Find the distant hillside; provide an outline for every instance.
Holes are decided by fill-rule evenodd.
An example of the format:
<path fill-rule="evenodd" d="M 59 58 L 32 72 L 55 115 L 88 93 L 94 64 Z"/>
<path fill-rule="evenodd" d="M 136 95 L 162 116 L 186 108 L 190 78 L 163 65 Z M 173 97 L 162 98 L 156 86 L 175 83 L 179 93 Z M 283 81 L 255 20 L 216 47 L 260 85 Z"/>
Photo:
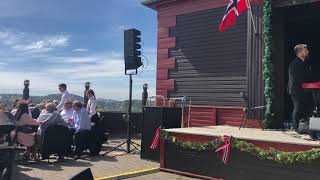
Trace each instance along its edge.
<path fill-rule="evenodd" d="M 34 104 L 38 104 L 47 100 L 60 100 L 61 98 L 61 94 L 49 94 L 51 95 L 43 96 L 30 96 L 30 98 Z M 20 94 L 0 94 L 0 101 L 3 103 L 7 104 L 11 104 L 17 99 L 22 99 L 22 95 Z M 83 97 L 76 95 L 73 94 L 71 95 L 73 100 L 83 101 Z"/>
<path fill-rule="evenodd" d="M 128 107 L 128 101 L 120 101 L 109 99 L 98 98 L 97 100 L 98 104 L 98 109 L 104 111 L 119 111 L 126 112 Z M 0 103 L 2 103 L 10 107 L 12 103 L 17 99 L 22 99 L 22 95 L 18 94 L 0 94 Z M 31 96 L 30 98 L 34 104 L 38 104 L 47 100 L 58 100 L 58 102 L 61 98 L 61 94 L 49 94 L 51 95 L 43 96 Z M 132 105 L 132 112 L 140 112 L 142 108 L 142 104 L 141 100 L 133 100 Z M 83 101 L 83 97 L 77 95 L 71 94 L 73 100 Z"/>
<path fill-rule="evenodd" d="M 99 110 L 114 111 L 118 111 L 127 112 L 128 108 L 128 100 L 123 101 L 107 100 L 108 101 L 99 99 L 98 102 L 98 108 Z M 132 112 L 141 112 L 142 110 L 142 101 L 140 100 L 133 100 L 132 103 Z"/>

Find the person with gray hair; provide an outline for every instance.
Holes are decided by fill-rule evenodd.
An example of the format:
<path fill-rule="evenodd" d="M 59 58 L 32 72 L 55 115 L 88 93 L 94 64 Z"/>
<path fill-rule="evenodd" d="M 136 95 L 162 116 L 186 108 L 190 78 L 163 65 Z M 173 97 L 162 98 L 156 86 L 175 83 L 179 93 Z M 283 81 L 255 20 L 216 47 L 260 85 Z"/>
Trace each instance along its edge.
<path fill-rule="evenodd" d="M 312 96 L 310 93 L 304 91 L 302 87 L 303 83 L 313 82 L 312 71 L 311 66 L 307 60 L 309 57 L 309 52 L 307 44 L 299 44 L 294 47 L 294 50 L 296 57 L 290 64 L 289 67 L 288 93 L 290 94 L 294 105 L 292 116 L 292 129 L 297 131 L 299 126 L 299 121 L 308 117 L 312 112 L 313 105 Z"/>
<path fill-rule="evenodd" d="M 67 127 L 68 127 L 68 123 L 63 120 L 60 114 L 55 111 L 56 109 L 56 105 L 53 103 L 47 103 L 45 107 L 46 108 L 46 112 L 45 112 L 39 116 L 37 120 L 40 125 L 38 129 L 37 135 L 41 135 L 41 133 L 45 132 L 46 128 L 50 127 L 48 126 L 61 125 Z"/>

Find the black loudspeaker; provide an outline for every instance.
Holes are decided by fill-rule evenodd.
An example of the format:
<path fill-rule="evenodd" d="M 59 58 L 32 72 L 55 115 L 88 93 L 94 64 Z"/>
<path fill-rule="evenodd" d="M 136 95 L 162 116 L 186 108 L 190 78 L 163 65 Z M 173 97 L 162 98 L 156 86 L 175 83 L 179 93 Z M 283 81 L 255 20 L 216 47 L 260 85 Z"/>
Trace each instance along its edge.
<path fill-rule="evenodd" d="M 82 171 L 76 175 L 70 178 L 69 180 L 94 180 L 92 173 L 90 168 L 88 168 Z"/>
<path fill-rule="evenodd" d="M 159 161 L 160 149 L 160 145 L 156 148 L 158 149 L 153 150 L 149 148 L 155 134 L 157 128 L 160 126 L 164 129 L 175 128 L 180 128 L 181 126 L 181 121 L 182 109 L 180 108 L 155 107 L 144 107 L 143 110 L 143 125 L 142 130 L 141 151 L 141 158 L 149 160 L 158 161 Z"/>
<path fill-rule="evenodd" d="M 141 41 L 141 33 L 139 30 L 133 29 L 129 29 L 124 31 L 124 56 L 125 66 L 125 70 L 134 70 L 142 66 L 141 57 L 141 45 L 139 44 Z"/>

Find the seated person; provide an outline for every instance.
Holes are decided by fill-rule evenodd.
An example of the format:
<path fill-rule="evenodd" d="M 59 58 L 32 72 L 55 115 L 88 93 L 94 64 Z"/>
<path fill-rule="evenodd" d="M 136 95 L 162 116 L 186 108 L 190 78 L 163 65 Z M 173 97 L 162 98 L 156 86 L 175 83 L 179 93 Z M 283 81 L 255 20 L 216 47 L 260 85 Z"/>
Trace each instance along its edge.
<path fill-rule="evenodd" d="M 14 140 L 27 147 L 27 149 L 24 154 L 24 157 L 28 159 L 31 153 L 33 160 L 37 160 L 35 145 L 35 132 L 26 132 L 31 130 L 28 129 L 30 128 L 26 128 L 24 127 L 31 126 L 36 126 L 38 125 L 37 121 L 33 119 L 29 113 L 29 109 L 27 103 L 21 101 L 18 105 L 17 110 L 14 116 L 14 120 L 17 128 L 11 134 L 11 138 Z"/>
<path fill-rule="evenodd" d="M 50 126 L 57 125 L 68 126 L 68 123 L 63 120 L 59 113 L 55 112 L 56 107 L 55 104 L 51 103 L 47 103 L 49 104 L 46 104 L 46 111 L 42 114 L 41 114 L 37 120 L 40 125 L 38 129 L 37 135 L 41 135 L 41 133 L 45 132 L 46 128 Z"/>
<path fill-rule="evenodd" d="M 91 121 L 89 117 L 89 114 L 84 107 L 83 107 L 81 102 L 80 101 L 76 101 L 73 103 L 73 107 L 74 111 L 72 121 L 74 124 L 74 128 L 76 132 L 84 130 L 91 130 Z"/>
<path fill-rule="evenodd" d="M 56 104 L 51 100 L 47 100 L 44 104 L 43 102 L 44 106 L 49 103 L 51 103 Z M 46 108 L 44 108 L 46 107 L 42 108 L 40 115 L 44 113 L 46 113 Z M 55 112 L 59 113 L 59 111 L 57 109 L 56 107 Z"/>
<path fill-rule="evenodd" d="M 37 136 L 38 144 L 41 145 L 42 143 L 42 138 L 47 128 L 51 126 L 57 125 L 61 125 L 67 127 L 68 125 L 68 123 L 63 120 L 59 113 L 55 112 L 56 107 L 55 104 L 51 103 L 47 103 L 45 107 L 46 111 L 42 114 L 41 114 L 37 120 L 38 121 L 40 125 L 38 129 Z M 59 155 L 59 160 L 63 160 L 64 158 L 64 157 Z"/>
<path fill-rule="evenodd" d="M 71 118 L 69 122 L 74 124 L 74 128 L 72 130 L 74 134 L 75 151 L 74 152 L 76 156 L 80 156 L 81 152 L 86 148 L 86 146 L 90 141 L 90 134 L 89 130 L 91 130 L 91 121 L 89 117 L 89 114 L 84 107 L 83 107 L 81 102 L 79 101 L 75 101 L 73 104 L 74 111 L 72 120 Z"/>
<path fill-rule="evenodd" d="M 56 107 L 59 105 L 59 102 L 56 100 L 51 101 L 56 105 Z M 56 111 L 58 112 L 60 111 L 56 108 Z"/>
<path fill-rule="evenodd" d="M 14 109 L 11 110 L 11 113 L 14 117 L 16 113 L 17 113 L 19 104 L 24 103 L 26 103 L 28 105 L 28 107 L 29 111 L 28 111 L 30 116 L 32 116 L 31 109 L 30 111 L 29 105 L 25 102 L 27 101 L 22 100 L 18 100 L 16 103 L 18 104 L 16 105 L 15 105 Z"/>
<path fill-rule="evenodd" d="M 73 115 L 74 111 L 73 106 L 72 108 L 73 102 L 71 100 L 67 100 L 64 104 L 64 108 L 62 112 L 61 110 L 60 116 L 61 114 L 62 118 L 65 122 L 69 122 L 69 119 L 71 119 Z"/>

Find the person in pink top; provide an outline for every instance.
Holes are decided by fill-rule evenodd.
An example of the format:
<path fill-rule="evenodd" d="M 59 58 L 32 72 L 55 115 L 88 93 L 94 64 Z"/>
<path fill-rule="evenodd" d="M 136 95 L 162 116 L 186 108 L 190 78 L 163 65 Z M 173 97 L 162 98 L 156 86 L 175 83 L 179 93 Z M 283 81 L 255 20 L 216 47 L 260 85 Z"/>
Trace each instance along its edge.
<path fill-rule="evenodd" d="M 19 143 L 26 146 L 27 150 L 25 151 L 24 156 L 25 158 L 29 158 L 31 152 L 31 154 L 32 158 L 36 160 L 37 159 L 36 155 L 35 146 L 35 136 L 36 132 L 25 132 L 28 131 L 24 129 L 25 127 L 30 126 L 35 126 L 39 125 L 37 121 L 32 118 L 29 113 L 29 109 L 27 103 L 23 102 L 20 102 L 18 106 L 17 111 L 14 117 L 15 123 L 17 128 L 11 133 L 11 137 L 14 139 Z"/>

